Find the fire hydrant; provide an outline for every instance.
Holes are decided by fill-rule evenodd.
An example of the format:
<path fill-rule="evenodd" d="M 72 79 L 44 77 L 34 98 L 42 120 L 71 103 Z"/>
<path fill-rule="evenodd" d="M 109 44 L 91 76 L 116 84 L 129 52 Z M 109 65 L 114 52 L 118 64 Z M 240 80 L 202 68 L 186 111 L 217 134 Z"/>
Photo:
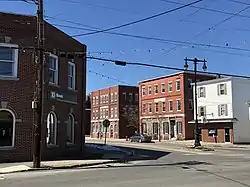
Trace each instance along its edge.
<path fill-rule="evenodd" d="M 128 136 L 124 137 L 126 138 L 126 141 L 128 141 Z"/>

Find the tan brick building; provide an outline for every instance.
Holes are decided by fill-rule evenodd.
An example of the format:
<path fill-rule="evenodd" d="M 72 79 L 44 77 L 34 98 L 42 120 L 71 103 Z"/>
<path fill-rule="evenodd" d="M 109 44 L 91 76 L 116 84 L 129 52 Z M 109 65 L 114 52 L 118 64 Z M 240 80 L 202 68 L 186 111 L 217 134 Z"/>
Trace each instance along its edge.
<path fill-rule="evenodd" d="M 0 111 L 0 162 L 15 161 L 28 161 L 32 159 L 33 145 L 33 132 L 34 112 L 31 107 L 31 103 L 34 95 L 36 76 L 35 51 L 31 50 L 22 50 L 23 47 L 31 46 L 35 47 L 36 41 L 36 17 L 4 13 L 0 13 Z M 45 78 L 44 124 L 42 126 L 42 159 L 55 159 L 75 156 L 76 157 L 81 156 L 84 144 L 84 120 L 83 116 L 85 109 L 84 103 L 86 99 L 86 59 L 77 58 L 73 59 L 68 59 L 60 57 L 55 53 L 46 53 L 45 58 L 46 63 Z M 73 51 L 86 52 L 86 46 L 75 40 L 56 28 L 45 22 L 45 49 L 53 49 L 64 52 Z"/>
<path fill-rule="evenodd" d="M 138 129 L 138 120 L 139 122 L 138 113 L 139 102 L 138 93 L 138 87 L 118 85 L 113 87 L 102 89 L 91 93 L 91 104 L 92 104 L 91 108 L 92 112 L 91 123 L 91 137 L 97 138 L 104 135 L 105 130 L 102 124 L 104 119 L 109 119 L 110 123 L 110 127 L 107 130 L 107 138 L 125 138 L 126 136 L 130 136 L 134 134 Z"/>
<path fill-rule="evenodd" d="M 192 83 L 194 79 L 194 74 L 186 72 L 180 72 L 178 73 L 139 82 L 139 102 L 140 132 L 145 133 L 152 136 L 154 140 L 155 139 L 167 140 L 176 139 L 194 139 L 194 124 L 188 124 L 188 120 L 189 121 L 193 119 L 193 96 L 191 83 Z M 203 74 L 197 74 L 197 81 L 208 80 L 216 77 Z"/>

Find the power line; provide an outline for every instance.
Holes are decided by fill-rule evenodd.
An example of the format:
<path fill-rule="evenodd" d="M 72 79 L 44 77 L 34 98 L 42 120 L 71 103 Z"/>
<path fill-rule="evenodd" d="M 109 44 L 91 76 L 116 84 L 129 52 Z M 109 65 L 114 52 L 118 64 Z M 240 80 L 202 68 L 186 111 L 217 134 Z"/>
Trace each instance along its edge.
<path fill-rule="evenodd" d="M 99 60 L 101 61 L 113 63 L 117 65 L 123 66 L 130 65 L 139 66 L 150 67 L 154 68 L 165 69 L 179 71 L 194 72 L 194 70 L 186 70 L 182 68 L 179 68 L 170 66 L 166 66 L 151 64 L 136 62 L 129 62 L 117 60 L 102 58 L 90 56 L 87 56 L 88 59 Z M 250 79 L 250 77 L 248 76 L 241 75 L 229 74 L 217 72 L 210 72 L 196 71 L 199 73 L 214 75 L 218 75 L 230 77 L 234 77 Z"/>
<path fill-rule="evenodd" d="M 95 74 L 99 76 L 104 77 L 111 80 L 118 81 L 116 82 L 120 83 L 129 84 L 124 81 L 122 81 L 118 79 L 112 77 L 99 73 L 92 70 L 88 70 L 88 72 Z"/>
<path fill-rule="evenodd" d="M 192 5 L 188 7 L 195 8 L 208 11 L 213 12 L 224 14 L 230 15 L 234 15 L 234 13 L 230 12 L 223 11 L 209 8 L 208 8 L 203 7 Z M 183 5 L 184 5 L 183 3 L 175 2 L 176 1 L 164 0 L 160 0 L 160 1 L 174 4 Z M 248 18 L 249 20 L 250 16 L 244 15 L 238 14 L 240 15 L 236 15 L 237 17 Z M 234 2 L 237 0 L 227 0 L 230 1 L 234 1 Z"/>
<path fill-rule="evenodd" d="M 250 3 L 248 3 L 236 0 L 229 0 L 227 1 L 232 2 L 246 5 L 250 5 Z"/>
<path fill-rule="evenodd" d="M 158 17 L 159 17 L 172 12 L 185 8 L 189 6 L 197 3 L 202 1 L 204 0 L 197 0 L 197 1 L 190 3 L 184 5 L 167 11 L 153 15 L 136 21 L 131 22 L 121 25 L 98 31 L 86 33 L 84 34 L 80 34 L 72 36 L 73 37 L 77 37 L 82 36 L 91 35 L 104 32 L 107 31 L 114 30 L 120 28 L 121 28 L 132 25 L 142 22 Z"/>

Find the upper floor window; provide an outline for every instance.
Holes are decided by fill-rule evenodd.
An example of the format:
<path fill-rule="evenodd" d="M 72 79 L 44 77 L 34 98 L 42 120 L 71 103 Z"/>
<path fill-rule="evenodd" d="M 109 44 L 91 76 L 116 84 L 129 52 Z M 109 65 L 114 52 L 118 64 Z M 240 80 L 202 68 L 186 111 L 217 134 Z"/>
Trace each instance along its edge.
<path fill-rule="evenodd" d="M 154 85 L 154 93 L 157 94 L 158 94 L 158 85 Z"/>
<path fill-rule="evenodd" d="M 126 94 L 127 93 L 123 92 L 123 97 L 126 102 Z"/>
<path fill-rule="evenodd" d="M 117 101 L 118 97 L 118 95 L 116 91 L 114 94 L 114 101 Z"/>
<path fill-rule="evenodd" d="M 148 112 L 151 113 L 152 113 L 152 104 L 150 102 L 148 105 Z"/>
<path fill-rule="evenodd" d="M 135 101 L 138 102 L 138 98 L 139 100 L 138 95 L 138 94 L 135 94 Z"/>
<path fill-rule="evenodd" d="M 94 96 L 92 99 L 92 105 L 95 105 L 96 104 L 96 100 Z"/>
<path fill-rule="evenodd" d="M 173 101 L 169 101 L 168 104 L 169 102 L 169 110 L 170 112 L 173 111 Z"/>
<path fill-rule="evenodd" d="M 111 98 L 111 102 L 113 102 L 114 98 L 114 97 L 113 93 L 109 94 L 112 96 L 110 96 Z"/>
<path fill-rule="evenodd" d="M 54 84 L 58 84 L 58 57 L 54 55 L 50 54 L 49 59 L 49 83 Z"/>
<path fill-rule="evenodd" d="M 142 113 L 145 114 L 146 112 L 146 104 L 142 104 Z"/>
<path fill-rule="evenodd" d="M 177 106 L 177 111 L 181 111 L 181 100 L 179 98 L 177 101 L 176 99 L 176 106 L 177 104 L 176 108 Z"/>
<path fill-rule="evenodd" d="M 162 83 L 161 86 L 161 92 L 164 93 L 165 93 L 165 83 Z"/>
<path fill-rule="evenodd" d="M 111 118 L 113 118 L 114 114 L 114 110 L 115 109 L 111 108 L 111 113 L 110 111 L 111 115 Z"/>
<path fill-rule="evenodd" d="M 172 86 L 173 88 L 172 82 L 169 82 L 168 85 L 168 92 L 172 92 Z"/>
<path fill-rule="evenodd" d="M 159 110 L 159 106 L 158 108 L 159 104 L 157 103 L 155 103 L 155 111 L 157 114 Z"/>
<path fill-rule="evenodd" d="M 133 97 L 132 93 L 129 93 L 129 101 L 132 102 L 133 98 Z"/>
<path fill-rule="evenodd" d="M 152 89 L 150 85 L 148 88 L 148 95 L 151 95 L 152 93 Z"/>
<path fill-rule="evenodd" d="M 74 91 L 75 87 L 75 77 L 76 75 L 75 64 L 71 62 L 68 62 L 68 87 L 69 89 L 73 89 Z"/>
<path fill-rule="evenodd" d="M 218 88 L 218 95 L 227 95 L 227 90 L 226 83 L 222 84 L 219 84 L 217 90 Z"/>
<path fill-rule="evenodd" d="M 180 80 L 176 80 L 176 91 L 180 91 Z"/>
<path fill-rule="evenodd" d="M 13 77 L 17 77 L 18 61 L 18 49 L 12 49 L 8 47 L 17 47 L 17 45 L 4 44 L 0 44 L 0 76 Z"/>
<path fill-rule="evenodd" d="M 165 102 L 162 102 L 162 112 L 165 112 L 166 111 L 166 107 L 165 104 L 166 106 Z"/>
<path fill-rule="evenodd" d="M 201 117 L 202 116 L 206 116 L 206 107 L 204 106 L 199 106 L 198 109 L 198 116 Z"/>
<path fill-rule="evenodd" d="M 142 96 L 145 96 L 146 92 L 145 91 L 145 87 L 142 87 Z"/>
<path fill-rule="evenodd" d="M 222 105 L 218 105 L 218 116 L 227 116 L 228 114 L 228 109 L 227 104 L 220 104 Z"/>
<path fill-rule="evenodd" d="M 198 97 L 205 97 L 205 87 L 199 87 L 198 90 Z"/>

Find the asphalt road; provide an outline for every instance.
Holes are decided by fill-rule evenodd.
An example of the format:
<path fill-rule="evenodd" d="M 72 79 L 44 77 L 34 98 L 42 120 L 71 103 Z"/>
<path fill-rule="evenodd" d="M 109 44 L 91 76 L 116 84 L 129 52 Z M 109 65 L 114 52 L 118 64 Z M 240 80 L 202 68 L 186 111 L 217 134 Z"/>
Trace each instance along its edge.
<path fill-rule="evenodd" d="M 0 186 L 9 187 L 34 187 L 84 187 L 124 187 L 139 186 L 148 187 L 155 186 L 164 187 L 168 186 L 175 187 L 179 186 L 192 187 L 200 186 L 201 187 L 213 186 L 228 187 L 238 187 L 245 186 L 250 187 L 250 156 L 249 151 L 219 151 L 212 154 L 202 154 L 191 152 L 172 151 L 174 150 L 165 151 L 157 151 L 136 149 L 136 153 L 144 155 L 146 159 L 138 159 L 133 162 L 133 164 L 127 164 L 110 167 L 109 168 L 81 169 L 53 171 L 33 172 L 11 174 L 0 177 Z"/>

